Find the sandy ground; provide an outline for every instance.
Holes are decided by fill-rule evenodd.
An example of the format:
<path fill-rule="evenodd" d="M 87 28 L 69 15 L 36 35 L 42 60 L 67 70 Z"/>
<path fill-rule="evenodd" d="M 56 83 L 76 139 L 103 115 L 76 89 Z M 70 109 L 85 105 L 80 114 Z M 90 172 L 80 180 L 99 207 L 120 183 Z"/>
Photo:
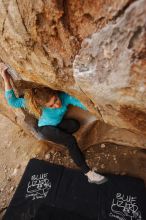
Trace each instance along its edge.
<path fill-rule="evenodd" d="M 15 191 L 29 159 L 34 157 L 47 160 L 50 162 L 63 165 L 68 167 L 72 167 L 77 168 L 69 156 L 67 151 L 62 152 L 64 153 L 54 151 L 50 145 L 46 146 L 46 144 L 37 140 L 33 137 L 25 134 L 23 130 L 14 124 L 8 119 L 1 115 L 0 116 L 0 213 L 1 219 L 9 203 Z M 111 173 L 125 175 L 127 174 L 132 176 L 139 177 L 144 179 L 146 184 L 146 150 L 115 145 L 113 144 L 103 143 L 103 144 L 91 146 L 86 152 L 84 152 L 88 163 L 90 166 L 102 173 Z"/>

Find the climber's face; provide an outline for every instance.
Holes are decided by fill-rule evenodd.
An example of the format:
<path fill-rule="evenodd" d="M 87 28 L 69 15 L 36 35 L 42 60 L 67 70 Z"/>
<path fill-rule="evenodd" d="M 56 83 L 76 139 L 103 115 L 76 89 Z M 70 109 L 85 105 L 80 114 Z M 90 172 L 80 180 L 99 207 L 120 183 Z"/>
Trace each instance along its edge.
<path fill-rule="evenodd" d="M 35 88 L 33 91 L 33 96 L 37 104 L 38 104 L 43 107 L 54 108 L 60 108 L 62 105 L 61 101 L 58 95 L 58 92 L 57 91 L 53 91 L 45 87 L 43 88 Z"/>
<path fill-rule="evenodd" d="M 60 108 L 62 104 L 60 99 L 58 95 L 56 94 L 54 95 L 53 95 L 45 105 L 45 107 L 54 108 Z"/>

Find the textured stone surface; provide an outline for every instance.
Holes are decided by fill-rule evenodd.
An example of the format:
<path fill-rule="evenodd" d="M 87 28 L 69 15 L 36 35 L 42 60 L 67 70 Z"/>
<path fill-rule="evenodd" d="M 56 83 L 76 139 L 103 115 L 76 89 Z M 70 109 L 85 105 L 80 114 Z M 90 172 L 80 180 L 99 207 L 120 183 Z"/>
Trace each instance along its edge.
<path fill-rule="evenodd" d="M 145 42 L 146 38 L 145 28 L 146 0 L 123 0 L 119 1 L 109 0 L 42 0 L 35 1 L 23 0 L 0 0 L 0 59 L 8 64 L 19 73 L 21 80 L 16 82 L 16 90 L 19 94 L 23 94 L 23 89 L 29 85 L 26 81 L 30 82 L 29 87 L 35 84 L 48 86 L 54 89 L 62 90 L 79 98 L 95 116 L 93 121 L 93 116 L 83 113 L 79 116 L 84 115 L 86 123 L 83 123 L 83 127 L 79 133 L 78 138 L 82 146 L 103 141 L 107 141 L 136 146 L 145 147 L 146 139 L 144 136 L 146 123 L 145 110 L 145 96 L 146 48 Z M 27 132 L 33 127 L 34 121 L 28 114 L 21 110 L 13 110 L 8 107 L 1 92 L 1 112 L 23 127 Z M 3 87 L 1 82 L 1 91 L 3 91 Z M 92 135 L 92 130 L 97 132 Z"/>
<path fill-rule="evenodd" d="M 138 133 L 146 133 L 146 101 L 146 76 L 145 78 L 146 70 L 146 21 L 145 17 L 146 13 L 146 0 L 141 0 L 135 2 L 128 7 L 124 14 L 117 18 L 115 22 L 112 22 L 98 32 L 95 33 L 83 41 L 81 49 L 74 62 L 74 75 L 76 81 L 80 87 L 90 98 L 99 111 L 103 121 L 114 126 L 131 130 Z"/>
<path fill-rule="evenodd" d="M 31 81 L 38 82 L 45 85 L 49 85 L 55 88 L 57 87 L 61 89 L 74 85 L 74 79 L 72 73 L 72 62 L 80 47 L 81 41 L 86 37 L 102 27 L 110 20 L 116 16 L 128 3 L 128 0 L 123 0 L 119 2 L 111 1 L 94 1 L 89 0 L 85 1 L 69 0 L 70 1 L 56 0 L 47 1 L 38 0 L 36 5 L 35 1 L 24 0 L 26 1 L 14 0 L 7 1 L 5 0 L 0 0 L 0 13 L 1 17 L 0 26 L 0 46 L 1 58 L 13 66 L 17 71 L 21 73 L 22 78 Z"/>

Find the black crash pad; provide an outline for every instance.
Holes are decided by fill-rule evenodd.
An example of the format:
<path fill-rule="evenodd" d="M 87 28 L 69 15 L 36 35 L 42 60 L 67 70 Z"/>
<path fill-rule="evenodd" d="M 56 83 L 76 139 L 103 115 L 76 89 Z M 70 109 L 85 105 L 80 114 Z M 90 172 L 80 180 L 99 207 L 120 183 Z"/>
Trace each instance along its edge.
<path fill-rule="evenodd" d="M 146 189 L 143 180 L 127 176 L 107 175 L 109 181 L 101 185 L 92 184 L 88 183 L 87 179 L 80 171 L 66 168 L 62 166 L 51 164 L 47 162 L 35 159 L 32 159 L 28 164 L 21 180 L 7 210 L 3 220 L 111 220 L 146 220 Z"/>

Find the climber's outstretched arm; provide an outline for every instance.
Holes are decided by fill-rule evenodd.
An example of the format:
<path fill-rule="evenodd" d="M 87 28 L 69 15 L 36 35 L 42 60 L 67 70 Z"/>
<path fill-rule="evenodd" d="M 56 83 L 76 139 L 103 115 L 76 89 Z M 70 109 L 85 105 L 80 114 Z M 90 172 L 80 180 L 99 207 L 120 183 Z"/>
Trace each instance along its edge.
<path fill-rule="evenodd" d="M 7 67 L 8 68 L 4 63 L 0 63 L 0 73 L 4 81 L 5 89 L 5 97 L 8 103 L 11 107 L 18 108 L 25 108 L 25 102 L 24 98 L 18 98 L 16 97 L 14 92 L 13 89 L 12 84 L 11 86 L 11 81 L 13 81 L 12 77 L 10 75 L 7 71 Z"/>
<path fill-rule="evenodd" d="M 0 73 L 4 81 L 5 89 L 5 91 L 13 89 L 11 83 L 11 81 L 9 81 L 13 79 L 12 78 L 8 72 L 7 71 L 8 67 L 3 63 L 0 63 Z"/>

